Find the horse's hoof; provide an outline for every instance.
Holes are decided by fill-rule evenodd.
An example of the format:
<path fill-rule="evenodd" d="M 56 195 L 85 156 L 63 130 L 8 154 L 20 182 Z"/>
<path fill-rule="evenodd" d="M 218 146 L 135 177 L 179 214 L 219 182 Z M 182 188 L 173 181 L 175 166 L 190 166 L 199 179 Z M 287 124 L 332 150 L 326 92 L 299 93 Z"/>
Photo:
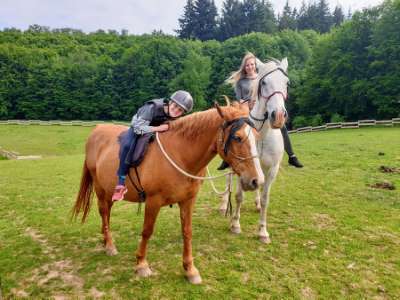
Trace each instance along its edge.
<path fill-rule="evenodd" d="M 136 272 L 139 277 L 148 277 L 152 275 L 152 273 L 151 269 L 147 266 L 148 267 L 144 267 L 138 268 L 137 267 Z"/>
<path fill-rule="evenodd" d="M 235 234 L 239 234 L 241 233 L 241 229 L 240 226 L 231 226 L 231 232 Z"/>
<path fill-rule="evenodd" d="M 197 285 L 202 283 L 202 280 L 200 275 L 194 275 L 192 276 L 187 276 L 188 281 L 192 284 L 193 284 Z"/>
<path fill-rule="evenodd" d="M 115 246 L 114 247 L 108 248 L 105 249 L 107 255 L 110 256 L 114 256 L 118 254 L 118 251 Z"/>
<path fill-rule="evenodd" d="M 260 241 L 265 244 L 270 244 L 271 242 L 271 240 L 269 236 L 259 236 Z"/>

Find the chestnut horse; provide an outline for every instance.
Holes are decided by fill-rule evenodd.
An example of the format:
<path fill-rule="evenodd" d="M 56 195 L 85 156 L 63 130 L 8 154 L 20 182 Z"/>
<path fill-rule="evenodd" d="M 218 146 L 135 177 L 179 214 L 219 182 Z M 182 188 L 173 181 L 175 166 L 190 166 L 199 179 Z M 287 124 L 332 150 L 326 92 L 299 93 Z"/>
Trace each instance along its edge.
<path fill-rule="evenodd" d="M 240 175 L 242 186 L 245 190 L 254 190 L 265 181 L 257 154 L 254 129 L 249 126 L 247 105 L 240 105 L 236 103 L 231 106 L 220 107 L 216 103 L 216 108 L 192 114 L 171 122 L 169 131 L 158 135 L 165 150 L 175 163 L 187 172 L 197 176 L 204 176 L 207 164 L 214 158 L 217 153 L 233 167 L 234 172 Z M 146 259 L 146 250 L 148 241 L 152 234 L 157 216 L 161 207 L 175 203 L 179 204 L 183 239 L 183 265 L 186 276 L 191 283 L 201 283 L 201 277 L 193 262 L 192 251 L 192 216 L 195 200 L 202 181 L 189 178 L 178 171 L 165 159 L 157 143 L 150 144 L 145 157 L 138 169 L 142 185 L 146 193 L 144 221 L 142 232 L 142 238 L 136 253 L 137 262 L 136 273 L 143 278 L 152 274 Z M 89 212 L 93 187 L 98 199 L 98 206 L 102 221 L 102 230 L 106 252 L 109 256 L 117 254 L 117 250 L 113 243 L 110 230 L 110 214 L 113 203 L 111 199 L 113 191 L 117 181 L 118 155 L 119 149 L 118 136 L 128 127 L 116 125 L 97 125 L 89 137 L 86 144 L 86 154 L 80 188 L 72 213 L 75 217 L 83 211 L 82 222 L 84 222 Z M 130 181 L 127 180 L 128 192 L 125 196 L 125 200 L 132 202 L 139 202 L 138 194 Z M 135 173 L 131 170 L 131 177 L 135 180 Z"/>

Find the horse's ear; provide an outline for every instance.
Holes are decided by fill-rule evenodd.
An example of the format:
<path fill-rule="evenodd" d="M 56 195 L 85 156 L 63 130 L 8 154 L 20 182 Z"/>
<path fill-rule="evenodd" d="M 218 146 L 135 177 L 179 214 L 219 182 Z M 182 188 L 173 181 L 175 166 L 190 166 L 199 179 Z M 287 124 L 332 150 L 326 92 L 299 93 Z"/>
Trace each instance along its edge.
<path fill-rule="evenodd" d="M 265 65 L 260 59 L 256 58 L 256 68 L 258 72 L 258 73 L 262 73 L 262 71 L 265 67 Z"/>
<path fill-rule="evenodd" d="M 218 113 L 221 117 L 221 118 L 225 119 L 224 114 L 219 104 L 217 104 L 219 103 L 215 101 L 214 103 L 214 107 L 216 108 Z"/>
<path fill-rule="evenodd" d="M 288 60 L 286 56 L 283 60 L 282 58 L 281 64 L 280 62 L 282 68 L 283 68 L 286 73 L 288 66 Z"/>
<path fill-rule="evenodd" d="M 227 95 L 223 95 L 224 98 L 226 102 L 227 107 L 228 106 L 232 105 L 231 104 L 229 97 Z"/>

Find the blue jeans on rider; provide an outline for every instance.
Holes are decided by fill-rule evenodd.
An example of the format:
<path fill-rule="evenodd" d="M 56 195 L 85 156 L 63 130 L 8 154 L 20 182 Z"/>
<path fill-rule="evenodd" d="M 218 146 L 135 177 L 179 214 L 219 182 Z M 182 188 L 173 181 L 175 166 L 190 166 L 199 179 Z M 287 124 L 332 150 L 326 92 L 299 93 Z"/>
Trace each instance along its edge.
<path fill-rule="evenodd" d="M 132 127 L 130 127 L 127 133 L 121 138 L 120 143 L 120 149 L 119 156 L 120 160 L 118 172 L 117 172 L 119 183 L 118 181 L 118 185 L 125 185 L 125 179 L 127 174 L 128 174 L 130 167 L 130 158 L 127 156 L 132 156 L 136 143 L 138 135 L 134 132 Z"/>

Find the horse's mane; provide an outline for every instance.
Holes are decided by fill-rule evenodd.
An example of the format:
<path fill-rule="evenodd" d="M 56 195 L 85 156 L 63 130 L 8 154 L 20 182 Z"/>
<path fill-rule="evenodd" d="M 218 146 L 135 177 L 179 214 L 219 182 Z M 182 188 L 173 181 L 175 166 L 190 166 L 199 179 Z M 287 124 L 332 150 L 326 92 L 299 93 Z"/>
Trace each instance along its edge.
<path fill-rule="evenodd" d="M 212 108 L 205 111 L 197 112 L 194 113 L 176 120 L 170 123 L 170 127 L 169 132 L 182 136 L 189 139 L 194 139 L 199 136 L 203 134 L 207 134 L 211 129 L 215 130 L 214 129 L 221 125 L 223 121 L 222 117 L 218 113 L 216 108 Z M 247 116 L 248 112 L 244 111 L 239 108 L 239 103 L 232 104 L 234 105 L 220 107 L 224 114 L 228 119 L 232 119 L 236 118 L 240 116 Z"/>
<path fill-rule="evenodd" d="M 274 58 L 271 58 L 271 59 L 267 61 L 260 67 L 259 66 L 258 74 L 255 81 L 254 79 L 252 82 L 252 87 L 251 85 L 252 94 L 251 96 L 252 100 L 256 100 L 258 95 L 257 95 L 259 87 L 260 81 L 267 73 L 280 66 L 280 61 Z"/>
<path fill-rule="evenodd" d="M 187 116 L 185 116 L 170 123 L 170 127 L 169 131 L 187 138 L 191 139 L 196 137 L 209 131 L 208 129 L 217 127 L 222 123 L 222 119 L 215 108 L 213 108 L 205 111 L 197 112 L 191 114 Z"/>

